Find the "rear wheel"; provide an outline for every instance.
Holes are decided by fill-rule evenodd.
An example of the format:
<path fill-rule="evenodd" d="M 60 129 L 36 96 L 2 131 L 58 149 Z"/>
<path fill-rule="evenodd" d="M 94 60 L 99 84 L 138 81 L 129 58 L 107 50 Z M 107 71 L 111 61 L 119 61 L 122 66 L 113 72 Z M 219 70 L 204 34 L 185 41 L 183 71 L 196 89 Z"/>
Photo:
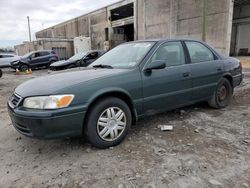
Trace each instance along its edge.
<path fill-rule="evenodd" d="M 26 64 L 20 64 L 19 66 L 19 70 L 22 72 L 24 72 L 28 70 L 29 70 L 29 66 Z"/>
<path fill-rule="evenodd" d="M 88 115 L 85 129 L 85 133 L 88 139 L 93 146 L 100 148 L 105 148 L 117 145 L 124 139 L 128 132 L 132 122 L 132 117 L 131 112 L 128 106 L 125 102 L 118 98 L 110 97 L 99 101 L 92 107 Z"/>
<path fill-rule="evenodd" d="M 231 85 L 231 84 L 228 79 L 224 78 L 222 78 L 219 82 L 213 95 L 213 96 L 208 103 L 211 107 L 219 109 L 221 108 L 225 108 L 230 103 L 233 93 L 233 89 Z"/>

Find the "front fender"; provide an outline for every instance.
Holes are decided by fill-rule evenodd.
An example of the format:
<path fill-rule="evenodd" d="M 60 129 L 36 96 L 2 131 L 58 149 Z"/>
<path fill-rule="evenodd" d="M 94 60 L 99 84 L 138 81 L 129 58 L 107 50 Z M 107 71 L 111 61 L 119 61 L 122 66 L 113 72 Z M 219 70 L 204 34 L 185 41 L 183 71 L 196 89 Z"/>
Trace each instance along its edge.
<path fill-rule="evenodd" d="M 89 98 L 88 102 L 89 104 L 93 103 L 96 99 L 102 96 L 113 93 L 121 93 L 125 95 L 129 98 L 132 103 L 133 103 L 133 101 L 131 95 L 124 89 L 117 87 L 108 87 L 110 88 L 105 88 L 101 89 L 96 92 Z"/>

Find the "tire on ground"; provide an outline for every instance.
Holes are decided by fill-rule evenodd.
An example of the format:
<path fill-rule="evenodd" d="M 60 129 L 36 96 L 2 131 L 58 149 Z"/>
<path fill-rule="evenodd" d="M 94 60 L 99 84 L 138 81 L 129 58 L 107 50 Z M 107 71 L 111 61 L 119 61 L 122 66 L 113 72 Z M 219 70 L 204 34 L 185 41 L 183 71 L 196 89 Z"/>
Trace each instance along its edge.
<path fill-rule="evenodd" d="M 225 78 L 221 78 L 218 83 L 212 97 L 208 102 L 209 106 L 217 109 L 224 108 L 230 103 L 233 93 L 233 89 L 231 84 L 229 80 Z M 219 93 L 222 88 L 226 91 L 226 96 L 224 100 L 220 100 Z"/>
<path fill-rule="evenodd" d="M 24 72 L 25 71 L 29 70 L 29 66 L 26 64 L 20 64 L 19 66 L 19 70 Z"/>
<path fill-rule="evenodd" d="M 129 130 L 132 123 L 132 115 L 130 109 L 126 103 L 122 100 L 118 98 L 114 97 L 109 97 L 97 101 L 91 108 L 87 118 L 86 124 L 84 128 L 84 133 L 87 138 L 92 145 L 98 148 L 102 149 L 117 145 L 124 140 Z M 106 109 L 110 108 L 112 107 L 116 107 L 122 110 L 124 113 L 126 119 L 126 123 L 125 127 L 123 131 L 117 139 L 111 141 L 107 141 L 103 139 L 99 135 L 97 130 L 98 126 L 97 123 L 99 118 L 103 113 Z"/>

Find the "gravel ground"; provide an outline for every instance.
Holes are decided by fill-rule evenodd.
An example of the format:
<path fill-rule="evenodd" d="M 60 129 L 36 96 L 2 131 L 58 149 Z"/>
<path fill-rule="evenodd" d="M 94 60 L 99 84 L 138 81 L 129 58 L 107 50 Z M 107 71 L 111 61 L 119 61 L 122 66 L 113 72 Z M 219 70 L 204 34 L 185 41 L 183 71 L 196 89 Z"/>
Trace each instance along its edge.
<path fill-rule="evenodd" d="M 243 67 L 250 68 L 250 56 L 242 56 L 238 57 L 235 57 L 240 60 L 243 65 Z"/>
<path fill-rule="evenodd" d="M 237 88 L 231 105 L 225 109 L 219 110 L 210 109 L 205 103 L 198 104 L 147 118 L 137 123 L 131 130 L 125 141 L 121 145 L 104 150 L 100 150 L 92 147 L 82 139 L 39 140 L 27 138 L 19 134 L 13 127 L 8 116 L 6 107 L 7 99 L 17 85 L 29 79 L 47 74 L 46 70 L 34 71 L 32 75 L 22 75 L 18 76 L 6 69 L 0 82 L 0 187 L 117 187 L 121 188 L 148 187 L 188 187 L 192 188 L 213 187 L 230 187 L 234 188 L 241 187 L 250 188 L 250 73 L 250 69 L 246 70 L 245 79 L 242 85 Z M 157 125 L 173 125 L 173 131 L 161 131 Z"/>

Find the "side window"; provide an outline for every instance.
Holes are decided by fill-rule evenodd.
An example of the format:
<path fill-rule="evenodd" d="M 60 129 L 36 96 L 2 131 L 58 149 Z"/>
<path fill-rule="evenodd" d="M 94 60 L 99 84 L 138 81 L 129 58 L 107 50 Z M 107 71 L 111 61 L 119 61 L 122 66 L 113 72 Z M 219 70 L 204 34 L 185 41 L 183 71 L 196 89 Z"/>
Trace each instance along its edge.
<path fill-rule="evenodd" d="M 93 52 L 91 53 L 87 56 L 89 59 L 96 59 L 98 56 L 98 52 Z"/>
<path fill-rule="evenodd" d="M 165 61 L 167 67 L 172 66 L 182 65 L 185 64 L 185 58 L 183 48 L 181 42 L 167 42 L 159 47 L 151 59 L 151 62 L 157 61 L 158 60 Z"/>
<path fill-rule="evenodd" d="M 196 63 L 200 62 L 213 61 L 214 59 L 214 55 L 211 51 L 211 50 L 207 48 L 207 47 L 202 44 L 198 42 L 185 42 L 189 52 L 191 60 L 191 63 Z"/>
<path fill-rule="evenodd" d="M 37 53 L 34 53 L 30 55 L 31 58 L 35 58 Z"/>
<path fill-rule="evenodd" d="M 39 56 L 45 56 L 49 55 L 49 52 L 45 51 L 43 52 L 39 52 Z"/>
<path fill-rule="evenodd" d="M 12 55 L 2 55 L 2 58 L 7 58 L 14 57 Z"/>

